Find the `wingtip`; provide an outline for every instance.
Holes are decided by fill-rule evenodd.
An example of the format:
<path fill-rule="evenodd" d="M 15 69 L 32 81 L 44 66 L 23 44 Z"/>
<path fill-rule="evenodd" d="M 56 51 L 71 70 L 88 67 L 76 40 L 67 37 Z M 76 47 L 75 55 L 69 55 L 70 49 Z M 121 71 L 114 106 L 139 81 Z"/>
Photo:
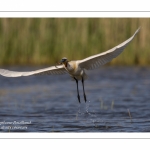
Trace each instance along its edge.
<path fill-rule="evenodd" d="M 134 36 L 138 33 L 141 28 L 141 25 L 135 32 L 133 36 Z"/>
<path fill-rule="evenodd" d="M 141 25 L 137 30 L 138 33 L 141 28 Z"/>

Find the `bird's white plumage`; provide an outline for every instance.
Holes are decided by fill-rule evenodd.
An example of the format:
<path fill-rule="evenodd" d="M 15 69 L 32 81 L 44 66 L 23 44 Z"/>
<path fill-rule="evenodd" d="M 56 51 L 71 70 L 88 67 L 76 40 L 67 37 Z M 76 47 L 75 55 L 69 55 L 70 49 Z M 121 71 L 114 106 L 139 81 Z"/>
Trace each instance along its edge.
<path fill-rule="evenodd" d="M 3 69 L 0 69 L 0 74 L 3 76 L 10 77 L 14 77 L 27 76 L 39 74 L 63 74 L 68 72 L 72 77 L 76 77 L 76 79 L 81 79 L 86 76 L 84 70 L 85 69 L 92 69 L 97 68 L 102 65 L 106 64 L 106 63 L 111 61 L 111 60 L 119 55 L 132 40 L 138 32 L 141 29 L 139 28 L 134 34 L 134 35 L 122 43 L 115 47 L 105 52 L 95 55 L 89 57 L 82 60 L 73 61 L 69 62 L 67 62 L 68 64 L 66 68 L 65 62 L 64 63 L 63 65 L 54 66 L 42 69 L 36 70 L 37 71 L 23 72 L 11 71 Z M 62 60 L 65 61 L 66 58 L 66 62 L 67 61 L 66 57 L 65 59 Z"/>
<path fill-rule="evenodd" d="M 80 60 L 78 61 L 78 65 L 82 68 L 84 68 L 88 70 L 90 69 L 94 69 L 100 67 L 100 66 L 105 64 L 111 61 L 111 60 L 119 55 L 132 40 L 138 32 L 141 29 L 139 28 L 134 34 L 134 35 L 122 43 L 111 49 L 105 52 L 95 55 L 89 57 L 82 60 Z"/>
<path fill-rule="evenodd" d="M 64 65 L 60 65 L 56 67 L 54 66 L 42 69 L 36 70 L 37 71 L 23 72 L 11 71 L 3 69 L 0 69 L 0 74 L 7 77 L 14 77 L 27 76 L 39 74 L 50 74 L 48 75 L 55 74 L 62 74 L 67 73 L 63 66 Z"/>

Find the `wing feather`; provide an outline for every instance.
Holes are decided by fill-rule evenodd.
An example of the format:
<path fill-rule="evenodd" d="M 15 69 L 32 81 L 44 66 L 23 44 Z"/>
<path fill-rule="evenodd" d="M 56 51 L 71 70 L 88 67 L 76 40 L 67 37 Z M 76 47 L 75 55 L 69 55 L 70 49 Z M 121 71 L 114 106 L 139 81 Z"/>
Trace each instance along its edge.
<path fill-rule="evenodd" d="M 78 63 L 81 68 L 84 68 L 88 70 L 90 69 L 94 69 L 100 67 L 100 66 L 105 64 L 109 62 L 114 58 L 116 57 L 123 52 L 123 51 L 126 47 L 133 39 L 138 32 L 139 32 L 140 28 L 139 29 L 138 28 L 134 34 L 132 34 L 134 35 L 122 43 L 111 49 L 105 52 L 95 55 L 89 57 L 82 60 L 79 60 Z"/>
<path fill-rule="evenodd" d="M 50 75 L 55 74 L 63 74 L 67 73 L 65 69 L 62 65 L 60 65 L 56 67 L 54 66 L 46 68 L 33 71 L 27 72 L 21 72 L 13 71 L 2 69 L 0 69 L 0 73 L 2 76 L 9 77 L 15 77 L 26 76 L 35 75 L 46 74 Z"/>

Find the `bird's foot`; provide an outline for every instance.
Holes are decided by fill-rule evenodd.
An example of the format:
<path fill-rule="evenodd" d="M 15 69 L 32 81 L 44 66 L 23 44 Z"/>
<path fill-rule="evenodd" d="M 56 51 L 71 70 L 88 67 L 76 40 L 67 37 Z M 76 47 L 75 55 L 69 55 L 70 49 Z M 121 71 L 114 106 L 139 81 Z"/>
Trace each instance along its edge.
<path fill-rule="evenodd" d="M 86 96 L 84 93 L 84 97 L 85 103 L 87 101 Z"/>
<path fill-rule="evenodd" d="M 78 100 L 80 104 L 80 96 L 78 94 L 77 98 L 78 96 Z"/>

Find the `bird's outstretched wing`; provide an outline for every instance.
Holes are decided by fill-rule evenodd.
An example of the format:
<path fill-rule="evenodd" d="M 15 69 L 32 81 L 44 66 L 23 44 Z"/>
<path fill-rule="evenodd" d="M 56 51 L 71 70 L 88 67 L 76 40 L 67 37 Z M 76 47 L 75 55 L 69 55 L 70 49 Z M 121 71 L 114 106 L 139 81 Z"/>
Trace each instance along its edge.
<path fill-rule="evenodd" d="M 33 71 L 27 72 L 23 72 L 11 71 L 3 69 L 0 69 L 0 73 L 2 76 L 9 77 L 13 77 L 28 76 L 32 75 L 45 74 L 49 74 L 47 75 L 56 74 L 62 74 L 66 73 L 66 71 L 62 65 L 58 65 L 57 67 L 55 66 L 50 67 L 46 68 Z"/>
<path fill-rule="evenodd" d="M 88 70 L 90 69 L 94 69 L 100 67 L 102 65 L 106 64 L 106 63 L 111 61 L 111 60 L 119 55 L 125 48 L 133 39 L 140 29 L 141 28 L 137 29 L 133 36 L 128 39 L 122 43 L 115 47 L 105 52 L 95 55 L 88 57 L 82 60 L 79 60 L 78 63 L 81 68 L 84 68 Z"/>

